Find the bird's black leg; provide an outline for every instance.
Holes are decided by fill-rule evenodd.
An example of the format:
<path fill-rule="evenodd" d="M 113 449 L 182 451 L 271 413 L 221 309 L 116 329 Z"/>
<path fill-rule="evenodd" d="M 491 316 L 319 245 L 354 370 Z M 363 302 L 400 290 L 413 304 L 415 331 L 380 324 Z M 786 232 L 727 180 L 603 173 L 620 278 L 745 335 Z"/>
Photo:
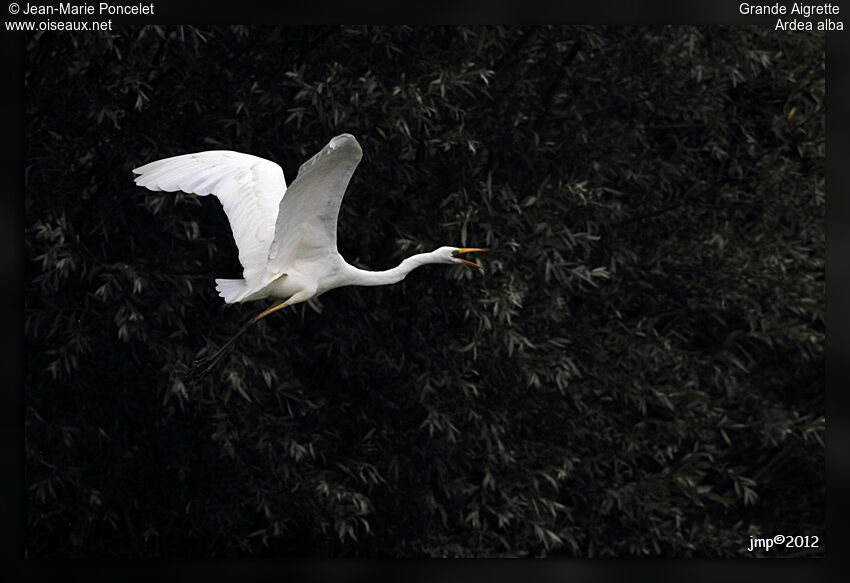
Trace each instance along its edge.
<path fill-rule="evenodd" d="M 255 316 L 244 325 L 217 350 L 211 355 L 205 358 L 194 361 L 191 369 L 185 378 L 189 384 L 194 384 L 200 381 L 208 375 L 226 352 L 234 345 L 236 340 L 256 322 L 275 311 L 287 306 L 287 301 L 283 301 Z"/>

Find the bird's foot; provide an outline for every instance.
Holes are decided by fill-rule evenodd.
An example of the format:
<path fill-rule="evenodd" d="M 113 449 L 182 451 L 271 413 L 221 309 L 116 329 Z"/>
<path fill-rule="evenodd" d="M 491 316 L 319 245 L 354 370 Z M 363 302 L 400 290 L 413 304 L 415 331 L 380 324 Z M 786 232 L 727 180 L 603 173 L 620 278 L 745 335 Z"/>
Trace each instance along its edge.
<path fill-rule="evenodd" d="M 193 361 L 191 368 L 185 378 L 188 384 L 194 385 L 200 382 L 208 376 L 212 371 L 225 352 L 229 345 L 224 345 L 217 351 L 211 355 L 201 359 L 197 359 Z"/>
<path fill-rule="evenodd" d="M 209 357 L 208 358 L 194 360 L 190 369 L 184 378 L 185 382 L 190 386 L 195 385 L 208 376 L 212 369 Z"/>

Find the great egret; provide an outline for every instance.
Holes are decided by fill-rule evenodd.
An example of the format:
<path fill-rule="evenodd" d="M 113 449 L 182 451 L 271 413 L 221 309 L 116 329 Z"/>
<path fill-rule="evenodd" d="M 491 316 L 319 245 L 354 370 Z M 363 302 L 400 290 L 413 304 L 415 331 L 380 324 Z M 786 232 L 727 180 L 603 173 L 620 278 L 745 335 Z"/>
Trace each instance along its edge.
<path fill-rule="evenodd" d="M 208 373 L 230 345 L 255 322 L 284 307 L 306 301 L 331 289 L 349 285 L 372 286 L 396 283 L 417 267 L 431 263 L 478 265 L 457 256 L 484 249 L 443 246 L 431 252 L 417 254 L 403 260 L 397 267 L 384 271 L 369 271 L 356 268 L 345 261 L 337 250 L 337 216 L 346 188 L 362 156 L 361 146 L 351 134 L 342 134 L 331 139 L 327 145 L 300 167 L 296 178 L 287 190 L 282 169 L 277 163 L 251 155 L 230 151 L 211 151 L 182 155 L 155 161 L 134 169 L 136 184 L 154 191 L 182 191 L 202 196 L 213 194 L 219 199 L 228 218 L 243 268 L 243 279 L 216 279 L 216 288 L 227 304 L 273 298 L 283 300 L 256 315 L 209 358 L 194 363 L 193 372 L 197 378 Z"/>

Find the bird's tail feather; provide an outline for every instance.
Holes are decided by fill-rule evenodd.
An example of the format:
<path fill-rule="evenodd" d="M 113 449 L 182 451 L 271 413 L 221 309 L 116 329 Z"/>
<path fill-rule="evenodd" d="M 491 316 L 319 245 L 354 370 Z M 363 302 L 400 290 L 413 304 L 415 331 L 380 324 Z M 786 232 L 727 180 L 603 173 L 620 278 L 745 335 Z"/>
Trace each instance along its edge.
<path fill-rule="evenodd" d="M 216 279 L 216 288 L 222 298 L 223 297 L 225 302 L 229 304 L 238 301 L 246 290 L 245 279 Z"/>

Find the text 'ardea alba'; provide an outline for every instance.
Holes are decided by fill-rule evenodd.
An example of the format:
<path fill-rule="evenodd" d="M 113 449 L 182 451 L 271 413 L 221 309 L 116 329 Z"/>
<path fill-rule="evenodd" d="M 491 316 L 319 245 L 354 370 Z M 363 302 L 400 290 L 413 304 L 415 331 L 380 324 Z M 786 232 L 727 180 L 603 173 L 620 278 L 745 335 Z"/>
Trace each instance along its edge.
<path fill-rule="evenodd" d="M 308 300 L 334 288 L 350 285 L 372 286 L 396 283 L 416 268 L 429 263 L 464 264 L 481 267 L 457 256 L 482 249 L 443 246 L 431 252 L 414 255 L 403 260 L 397 267 L 384 271 L 361 270 L 347 263 L 337 251 L 337 217 L 346 188 L 362 156 L 361 146 L 351 134 L 342 134 L 334 138 L 320 151 L 300 167 L 297 176 L 288 189 L 280 166 L 274 162 L 247 154 L 230 151 L 209 151 L 173 157 L 152 162 L 133 170 L 136 184 L 154 191 L 182 191 L 203 196 L 213 194 L 219 199 L 228 218 L 243 268 L 243 279 L 216 279 L 216 288 L 227 303 L 247 302 L 267 298 L 278 298 L 284 300 L 256 315 L 214 354 L 196 365 L 201 375 L 209 371 L 229 346 L 255 322 L 281 308 Z"/>

